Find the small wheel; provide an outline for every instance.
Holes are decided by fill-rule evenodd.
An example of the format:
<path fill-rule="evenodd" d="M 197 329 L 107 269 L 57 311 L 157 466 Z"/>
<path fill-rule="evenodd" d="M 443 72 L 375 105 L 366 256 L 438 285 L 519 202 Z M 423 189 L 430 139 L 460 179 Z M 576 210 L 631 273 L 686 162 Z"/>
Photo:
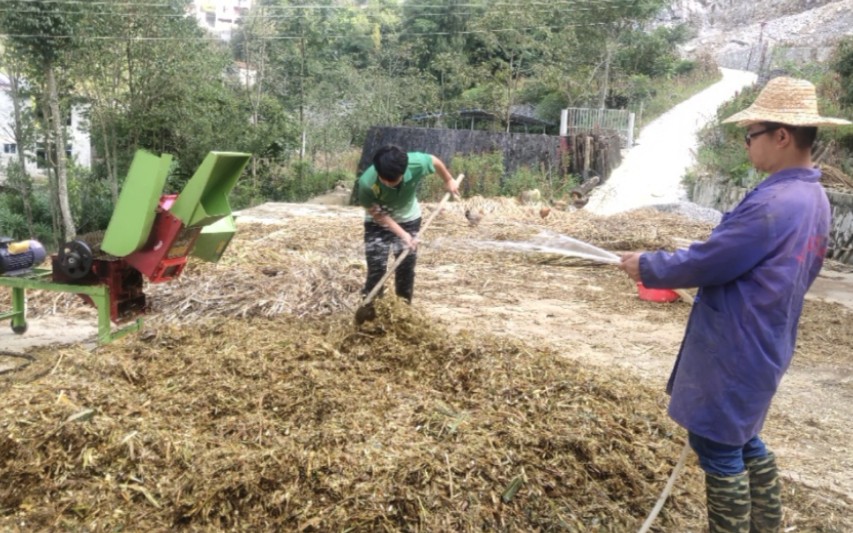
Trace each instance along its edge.
<path fill-rule="evenodd" d="M 20 335 L 25 333 L 28 329 L 28 325 L 25 321 L 25 323 L 16 327 L 13 322 L 11 328 L 13 332 L 14 333 Z"/>

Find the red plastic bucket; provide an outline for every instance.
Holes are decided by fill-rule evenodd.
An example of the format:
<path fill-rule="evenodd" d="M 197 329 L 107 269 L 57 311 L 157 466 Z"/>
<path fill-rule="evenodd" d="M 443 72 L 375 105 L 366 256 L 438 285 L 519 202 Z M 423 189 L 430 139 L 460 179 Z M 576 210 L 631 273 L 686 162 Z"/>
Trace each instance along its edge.
<path fill-rule="evenodd" d="M 641 282 L 637 282 L 638 295 L 641 300 L 662 303 L 670 303 L 679 299 L 679 295 L 675 291 L 668 289 L 653 289 L 645 287 Z"/>

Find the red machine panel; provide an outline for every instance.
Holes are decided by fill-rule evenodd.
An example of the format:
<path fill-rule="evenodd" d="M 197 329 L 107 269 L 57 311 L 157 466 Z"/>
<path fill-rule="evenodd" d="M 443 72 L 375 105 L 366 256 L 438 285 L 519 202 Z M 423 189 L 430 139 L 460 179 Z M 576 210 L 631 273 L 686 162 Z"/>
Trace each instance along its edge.
<path fill-rule="evenodd" d="M 187 261 L 187 257 L 200 233 L 201 228 L 185 228 L 182 221 L 167 211 L 174 201 L 176 195 L 164 195 L 161 199 L 148 241 L 143 248 L 129 255 L 125 259 L 131 266 L 146 276 L 153 283 L 164 282 L 177 278 L 183 270 Z"/>
<path fill-rule="evenodd" d="M 143 290 L 143 279 L 142 274 L 132 268 L 124 260 L 117 260 L 95 259 L 92 263 L 91 270 L 84 278 L 76 279 L 71 279 L 65 276 L 57 265 L 57 257 L 52 255 L 53 269 L 52 276 L 54 281 L 61 283 L 72 283 L 89 285 L 98 284 L 106 285 L 109 289 L 110 317 L 113 322 L 118 323 L 131 319 L 147 310 L 146 300 Z M 79 296 L 90 305 L 95 305 L 89 296 L 81 294 Z"/>

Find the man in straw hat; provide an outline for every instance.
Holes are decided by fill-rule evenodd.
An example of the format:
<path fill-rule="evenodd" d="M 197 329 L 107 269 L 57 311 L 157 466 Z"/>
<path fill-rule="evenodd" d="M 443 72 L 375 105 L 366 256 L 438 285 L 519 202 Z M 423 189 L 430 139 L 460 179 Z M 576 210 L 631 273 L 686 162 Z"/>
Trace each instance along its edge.
<path fill-rule="evenodd" d="M 821 268 L 827 246 L 830 221 L 829 201 L 819 181 L 821 174 L 810 158 L 818 127 L 850 124 L 845 120 L 819 116 L 815 87 L 806 80 L 781 77 L 770 80 L 750 107 L 722 121 L 746 127 L 745 145 L 754 168 L 770 174 L 731 212 L 726 213 L 707 241 L 674 252 L 632 253 L 623 255 L 621 267 L 631 278 L 653 288 L 699 287 L 678 357 L 668 383 L 670 417 L 688 430 L 689 441 L 705 474 L 710 532 L 778 532 L 782 520 L 781 490 L 774 456 L 758 436 L 780 381 L 791 361 L 805 294 Z"/>

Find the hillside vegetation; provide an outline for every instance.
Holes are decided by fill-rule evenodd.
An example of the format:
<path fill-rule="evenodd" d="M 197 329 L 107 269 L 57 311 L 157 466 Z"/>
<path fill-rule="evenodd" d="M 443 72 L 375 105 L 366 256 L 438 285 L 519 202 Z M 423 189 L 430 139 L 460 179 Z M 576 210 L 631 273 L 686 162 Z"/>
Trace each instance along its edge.
<path fill-rule="evenodd" d="M 263 0 L 256 2 L 229 43 L 206 34 L 186 12 L 187 0 L 145 4 L 7 0 L 0 12 L 0 66 L 15 83 L 10 96 L 26 104 L 13 127 L 18 146 L 44 144 L 51 173 L 47 184 L 34 184 L 15 161 L 5 170 L 6 184 L 0 191 L 0 230 L 15 237 L 35 236 L 49 243 L 63 242 L 65 236 L 101 229 L 106 225 L 132 155 L 139 148 L 176 156 L 168 187 L 177 191 L 209 150 L 244 151 L 254 157 L 232 200 L 237 208 L 270 200 L 303 200 L 352 175 L 351 157 L 328 157 L 360 147 L 369 126 L 413 124 L 412 117 L 425 114 L 445 116 L 437 125 L 448 125 L 461 109 L 481 109 L 496 118 L 488 128 L 511 132 L 510 112 L 528 113 L 548 123 L 555 134 L 561 108 L 618 106 L 637 111 L 644 122 L 717 77 L 716 68 L 708 59 L 683 60 L 677 48 L 693 35 L 684 25 L 656 26 L 653 20 L 668 3 L 663 0 L 562 1 L 529 5 L 474 1 L 440 0 L 424 5 L 412 2 Z M 85 104 L 96 158 L 91 171 L 66 160 L 61 118 L 73 104 Z"/>
<path fill-rule="evenodd" d="M 787 63 L 781 68 L 774 70 L 774 74 L 785 74 L 810 80 L 818 86 L 819 108 L 822 115 L 853 119 L 853 37 L 840 41 L 828 63 L 800 65 Z M 698 166 L 697 173 L 714 175 L 735 185 L 752 187 L 764 177 L 753 170 L 743 146 L 743 129 L 735 125 L 721 125 L 718 121 L 706 127 L 700 137 L 700 147 L 697 154 Z M 820 163 L 837 169 L 847 176 L 853 176 L 853 127 L 820 128 L 814 154 Z M 717 118 L 722 119 L 750 105 L 758 95 L 762 86 L 758 85 L 744 91 L 717 110 Z"/>

